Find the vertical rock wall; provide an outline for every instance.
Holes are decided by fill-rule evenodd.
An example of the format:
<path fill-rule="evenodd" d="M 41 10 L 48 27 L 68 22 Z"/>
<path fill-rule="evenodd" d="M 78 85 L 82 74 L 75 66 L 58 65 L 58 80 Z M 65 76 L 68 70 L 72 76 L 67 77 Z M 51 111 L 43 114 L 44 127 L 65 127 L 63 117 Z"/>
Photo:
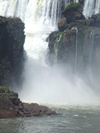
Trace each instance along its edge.
<path fill-rule="evenodd" d="M 24 23 L 18 18 L 10 18 L 0 17 L 0 85 L 5 85 L 9 86 L 12 85 L 12 82 L 14 78 L 19 79 L 19 76 L 21 73 L 22 58 L 23 52 L 23 46 L 25 38 L 24 31 Z"/>

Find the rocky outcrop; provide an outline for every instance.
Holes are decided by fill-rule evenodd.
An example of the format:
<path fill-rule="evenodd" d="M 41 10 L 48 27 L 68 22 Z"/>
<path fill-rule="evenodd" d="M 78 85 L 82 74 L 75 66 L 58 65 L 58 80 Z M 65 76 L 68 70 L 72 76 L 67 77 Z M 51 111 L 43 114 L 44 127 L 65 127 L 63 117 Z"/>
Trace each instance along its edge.
<path fill-rule="evenodd" d="M 58 27 L 59 31 L 64 31 L 65 29 L 66 28 L 67 28 L 66 18 L 61 18 L 63 19 L 59 19 L 58 22 Z"/>
<path fill-rule="evenodd" d="M 0 119 L 3 118 L 19 117 L 27 117 L 36 116 L 51 115 L 55 115 L 56 113 L 57 112 L 53 111 L 47 107 L 39 105 L 35 103 L 27 104 L 29 103 L 24 103 L 18 98 L 18 94 L 11 91 L 6 87 L 2 86 L 0 86 Z"/>
<path fill-rule="evenodd" d="M 50 34 L 49 39 L 49 48 L 51 56 L 53 53 L 55 56 L 55 47 L 57 50 L 57 60 L 58 62 L 62 62 L 70 65 L 75 71 L 75 63 L 77 57 L 77 69 L 79 70 L 81 69 L 82 71 L 86 70 L 88 66 L 91 66 L 93 69 L 93 71 L 98 70 L 96 69 L 100 70 L 100 57 L 99 59 L 100 53 L 100 14 L 98 14 L 94 15 L 87 19 L 84 19 L 84 16 L 80 12 L 80 8 L 79 4 L 77 3 L 73 3 L 73 5 L 74 6 L 70 5 L 63 11 L 65 18 L 59 20 L 58 23 L 58 28 L 59 30 L 54 32 Z M 78 11 L 81 16 L 82 17 L 77 17 L 76 12 L 78 15 Z M 72 13 L 72 15 L 70 15 L 70 14 L 70 9 Z M 75 6 L 75 10 L 71 7 L 73 7 Z M 76 4 L 77 4 L 78 4 L 77 7 Z M 75 17 L 72 16 L 75 15 Z"/>
<path fill-rule="evenodd" d="M 56 113 L 57 112 L 53 111 L 47 107 L 45 106 L 39 105 L 36 103 L 27 104 L 29 103 L 23 103 L 25 110 L 26 108 L 29 113 L 29 116 L 37 116 L 50 115 L 55 115 Z"/>
<path fill-rule="evenodd" d="M 22 63 L 23 47 L 24 42 L 25 38 L 24 31 L 24 23 L 18 18 L 10 18 L 0 17 L 0 85 L 5 85 L 10 86 L 12 82 L 12 76 L 14 79 L 14 77 L 18 80 L 19 80 L 19 76 L 21 72 Z"/>
<path fill-rule="evenodd" d="M 78 3 L 70 2 L 70 3 L 62 12 L 62 13 L 66 19 L 67 24 L 68 23 L 75 22 L 77 20 L 85 19 L 84 15 L 82 14 L 81 5 L 82 4 Z"/>

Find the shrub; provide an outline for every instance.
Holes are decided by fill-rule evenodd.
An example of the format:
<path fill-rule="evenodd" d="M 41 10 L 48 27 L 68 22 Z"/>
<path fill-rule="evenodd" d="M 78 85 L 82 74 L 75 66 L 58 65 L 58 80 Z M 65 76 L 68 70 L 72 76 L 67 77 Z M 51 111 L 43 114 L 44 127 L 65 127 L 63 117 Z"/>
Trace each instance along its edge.
<path fill-rule="evenodd" d="M 81 7 L 80 3 L 78 3 L 70 2 L 70 3 L 62 12 L 62 13 L 66 12 L 70 10 L 76 11 L 80 9 Z"/>

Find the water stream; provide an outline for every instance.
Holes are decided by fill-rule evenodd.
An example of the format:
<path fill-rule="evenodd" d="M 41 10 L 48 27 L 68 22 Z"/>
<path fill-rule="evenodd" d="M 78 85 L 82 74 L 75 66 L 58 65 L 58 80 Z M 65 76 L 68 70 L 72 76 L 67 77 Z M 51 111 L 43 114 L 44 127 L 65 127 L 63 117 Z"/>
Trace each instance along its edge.
<path fill-rule="evenodd" d="M 76 27 L 76 50 L 75 54 L 76 52 L 75 57 L 75 74 L 77 74 L 77 70 L 78 60 L 78 29 Z"/>
<path fill-rule="evenodd" d="M 94 41 L 94 31 L 91 31 L 90 35 L 90 39 L 89 52 L 89 65 L 92 66 L 93 51 Z"/>

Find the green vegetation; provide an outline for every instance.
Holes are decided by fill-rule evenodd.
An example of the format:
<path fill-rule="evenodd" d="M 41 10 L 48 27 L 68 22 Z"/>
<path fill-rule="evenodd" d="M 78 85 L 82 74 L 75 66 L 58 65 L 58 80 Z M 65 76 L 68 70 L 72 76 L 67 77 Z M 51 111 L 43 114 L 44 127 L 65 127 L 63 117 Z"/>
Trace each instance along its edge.
<path fill-rule="evenodd" d="M 81 7 L 80 3 L 78 3 L 70 2 L 70 3 L 62 12 L 62 13 L 66 12 L 70 10 L 76 11 Z"/>
<path fill-rule="evenodd" d="M 0 16 L 0 24 L 7 22 L 6 21 L 6 19 L 5 18 Z"/>
<path fill-rule="evenodd" d="M 54 33 L 54 38 L 56 38 L 63 34 L 63 32 L 57 32 L 59 31 L 55 32 Z"/>
<path fill-rule="evenodd" d="M 8 87 L 4 86 L 0 86 L 0 96 L 7 97 L 5 98 L 10 98 L 13 94 L 9 89 Z"/>
<path fill-rule="evenodd" d="M 9 90 L 8 87 L 4 86 L 0 86 L 0 90 L 2 90 L 3 88 L 4 91 Z"/>
<path fill-rule="evenodd" d="M 56 40 L 54 45 L 55 49 L 59 50 L 58 49 L 59 44 L 63 43 L 62 42 L 62 35 L 60 35 Z"/>
<path fill-rule="evenodd" d="M 7 66 L 2 66 L 4 65 L 0 64 L 0 76 L 7 77 L 11 76 L 10 75 L 10 72 Z"/>
<path fill-rule="evenodd" d="M 0 96 L 7 97 L 5 98 L 10 98 L 12 95 L 12 93 L 0 93 Z"/>

